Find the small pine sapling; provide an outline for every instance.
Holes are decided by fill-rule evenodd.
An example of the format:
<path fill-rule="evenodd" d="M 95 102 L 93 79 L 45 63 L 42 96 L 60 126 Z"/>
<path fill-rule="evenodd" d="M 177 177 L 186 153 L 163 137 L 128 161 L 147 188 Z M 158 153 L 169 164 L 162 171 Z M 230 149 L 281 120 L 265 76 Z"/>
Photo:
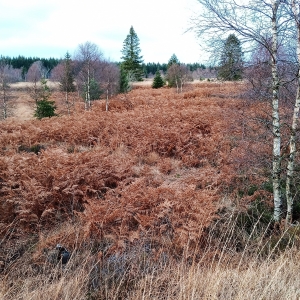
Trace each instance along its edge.
<path fill-rule="evenodd" d="M 160 88 L 164 86 L 164 81 L 162 77 L 161 76 L 160 72 L 157 70 L 153 81 L 152 88 L 156 88 L 154 89 Z"/>
<path fill-rule="evenodd" d="M 54 101 L 49 101 L 48 99 L 50 98 L 51 92 L 48 86 L 47 87 L 47 83 L 46 79 L 42 79 L 41 82 L 41 88 L 39 92 L 39 97 L 36 102 L 36 109 L 34 115 L 37 119 L 41 119 L 47 117 L 51 117 L 56 116 L 55 112 L 56 108 L 55 103 Z"/>

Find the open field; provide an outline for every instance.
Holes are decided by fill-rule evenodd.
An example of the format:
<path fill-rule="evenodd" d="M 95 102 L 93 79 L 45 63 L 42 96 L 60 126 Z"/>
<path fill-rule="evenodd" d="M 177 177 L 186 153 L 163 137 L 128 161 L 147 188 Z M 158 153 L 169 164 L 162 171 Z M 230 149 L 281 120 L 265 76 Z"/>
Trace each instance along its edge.
<path fill-rule="evenodd" d="M 178 94 L 172 89 L 164 88 L 156 90 L 139 85 L 126 95 L 119 95 L 110 101 L 110 110 L 106 113 L 104 101 L 95 101 L 91 111 L 85 111 L 75 94 L 71 115 L 67 116 L 61 93 L 55 92 L 52 97 L 58 107 L 60 116 L 42 120 L 11 118 L 0 123 L 0 212 L 0 296 L 4 299 L 260 299 L 299 299 L 300 285 L 296 275 L 299 265 L 297 242 L 298 231 L 272 235 L 268 222 L 272 208 L 270 187 L 271 135 L 256 122 L 257 117 L 267 117 L 268 103 L 249 101 L 241 97 L 245 88 L 243 83 L 216 83 L 202 82 L 187 86 L 183 94 Z M 66 268 L 62 269 L 51 260 L 54 247 L 60 242 L 74 253 Z M 24 106 L 31 104 L 23 96 Z"/>
<path fill-rule="evenodd" d="M 29 82 L 15 82 L 17 83 L 12 83 L 10 84 L 10 88 L 13 90 L 22 90 L 27 89 L 33 86 L 33 83 Z M 59 83 L 48 80 L 47 83 L 48 86 L 52 89 L 58 89 L 59 85 Z M 39 82 L 37 82 L 37 86 L 39 86 L 42 84 Z"/>
<path fill-rule="evenodd" d="M 20 120 L 26 120 L 33 119 L 34 117 L 35 104 L 33 99 L 30 98 L 30 90 L 33 86 L 33 83 L 29 82 L 19 82 L 10 84 L 9 95 L 11 99 L 8 103 L 8 114 L 9 118 L 14 118 Z M 58 92 L 59 90 L 59 82 L 47 81 L 47 84 L 50 88 L 54 94 L 53 97 L 60 113 L 64 114 L 66 109 L 65 109 L 63 101 L 64 101 L 64 95 Z M 151 87 L 153 79 L 145 79 L 141 82 L 133 82 L 133 88 L 146 87 Z M 80 102 L 83 100 L 78 97 L 74 93 L 72 101 Z M 201 82 L 199 80 L 195 80 L 189 84 L 198 84 Z M 40 85 L 39 81 L 36 85 Z"/>

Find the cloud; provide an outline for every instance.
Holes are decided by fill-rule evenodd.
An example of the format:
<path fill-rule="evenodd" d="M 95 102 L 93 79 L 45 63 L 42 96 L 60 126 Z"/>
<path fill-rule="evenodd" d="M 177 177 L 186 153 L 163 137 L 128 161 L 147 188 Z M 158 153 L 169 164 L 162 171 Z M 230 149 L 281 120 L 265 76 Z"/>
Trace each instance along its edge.
<path fill-rule="evenodd" d="M 48 55 L 52 50 L 55 57 L 61 51 L 58 57 L 63 57 L 66 51 L 73 52 L 78 44 L 90 41 L 97 44 L 102 51 L 113 60 L 120 60 L 122 45 L 131 25 L 133 26 L 138 35 L 143 56 L 146 62 L 166 62 L 174 52 L 181 61 L 190 62 L 198 61 L 200 49 L 197 41 L 192 34 L 183 34 L 188 26 L 188 19 L 190 15 L 188 8 L 193 0 L 178 1 L 170 0 L 154 0 L 150 1 L 132 0 L 115 0 L 105 1 L 87 0 L 83 1 L 49 0 L 40 1 L 36 0 L 18 1 L 1 0 L 0 7 L 0 23 L 1 49 L 4 53 L 0 54 L 11 55 L 10 53 L 42 57 Z"/>

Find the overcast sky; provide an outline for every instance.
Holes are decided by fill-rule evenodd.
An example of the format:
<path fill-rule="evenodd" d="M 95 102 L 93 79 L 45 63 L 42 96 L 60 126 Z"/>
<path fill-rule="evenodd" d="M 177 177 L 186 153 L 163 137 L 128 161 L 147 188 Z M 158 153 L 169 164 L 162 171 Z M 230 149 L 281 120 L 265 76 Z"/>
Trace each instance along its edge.
<path fill-rule="evenodd" d="M 132 24 L 140 40 L 141 54 L 146 62 L 167 62 L 174 52 L 180 61 L 185 63 L 194 62 L 204 63 L 204 57 L 194 33 L 184 33 L 188 27 L 190 18 L 198 7 L 197 0 L 106 0 L 83 0 L 0 0 L 0 55 L 9 56 L 15 56 L 22 55 L 26 56 L 51 57 L 62 58 L 68 50 L 72 55 L 78 45 L 87 41 L 97 44 L 107 58 L 116 61 L 120 61 L 122 46 Z"/>

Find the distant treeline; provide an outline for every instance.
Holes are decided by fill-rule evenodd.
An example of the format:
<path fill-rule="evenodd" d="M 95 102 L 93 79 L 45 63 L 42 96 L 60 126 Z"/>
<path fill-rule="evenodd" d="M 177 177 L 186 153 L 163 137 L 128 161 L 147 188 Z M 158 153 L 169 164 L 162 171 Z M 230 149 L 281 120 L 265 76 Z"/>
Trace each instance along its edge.
<path fill-rule="evenodd" d="M 48 58 L 30 57 L 20 56 L 16 57 L 1 56 L 0 59 L 5 61 L 7 65 L 11 65 L 14 69 L 21 69 L 22 71 L 22 78 L 24 79 L 27 72 L 30 67 L 33 63 L 37 61 L 41 61 L 42 62 L 45 69 L 49 72 L 56 66 L 58 65 L 61 60 L 62 59 L 52 58 Z"/>
<path fill-rule="evenodd" d="M 166 63 L 161 64 L 159 63 L 148 63 L 146 64 L 144 63 L 142 64 L 144 72 L 146 75 L 151 74 L 155 74 L 157 70 L 163 71 L 165 73 L 167 72 L 168 64 Z M 192 72 L 198 69 L 206 69 L 206 66 L 202 64 L 196 63 L 188 64 L 185 65 L 189 68 L 189 70 Z"/>
<path fill-rule="evenodd" d="M 4 60 L 6 64 L 11 65 L 15 69 L 21 69 L 22 77 L 24 79 L 30 67 L 34 62 L 39 61 L 43 62 L 43 66 L 49 74 L 53 68 L 59 64 L 62 59 L 52 58 L 28 57 L 22 56 L 20 55 L 17 57 L 0 56 L 0 60 Z M 168 64 L 166 63 L 143 63 L 142 66 L 146 77 L 150 76 L 155 74 L 157 70 L 159 70 L 165 73 L 167 72 Z M 186 65 L 190 71 L 194 71 L 198 69 L 206 69 L 205 65 L 197 63 L 190 63 Z"/>

